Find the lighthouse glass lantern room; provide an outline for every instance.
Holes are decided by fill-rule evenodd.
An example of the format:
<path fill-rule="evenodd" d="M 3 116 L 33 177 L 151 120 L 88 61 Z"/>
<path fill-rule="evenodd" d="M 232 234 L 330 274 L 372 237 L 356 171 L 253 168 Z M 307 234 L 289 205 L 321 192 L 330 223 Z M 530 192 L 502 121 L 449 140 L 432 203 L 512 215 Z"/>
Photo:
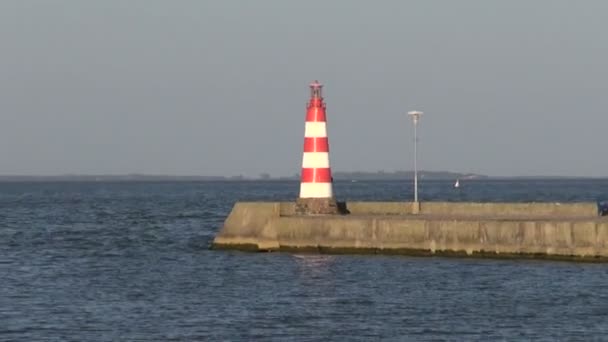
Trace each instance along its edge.
<path fill-rule="evenodd" d="M 314 82 L 310 83 L 311 99 L 322 99 L 322 89 L 323 85 L 321 84 L 316 80 Z"/>

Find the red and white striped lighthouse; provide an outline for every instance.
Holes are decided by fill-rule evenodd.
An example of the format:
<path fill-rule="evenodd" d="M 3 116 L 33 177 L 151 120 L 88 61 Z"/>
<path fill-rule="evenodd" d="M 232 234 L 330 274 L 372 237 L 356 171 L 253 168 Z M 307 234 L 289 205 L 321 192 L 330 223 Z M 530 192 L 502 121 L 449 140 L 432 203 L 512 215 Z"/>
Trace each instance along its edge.
<path fill-rule="evenodd" d="M 329 146 L 328 142 L 325 106 L 322 94 L 322 84 L 315 80 L 310 86 L 310 98 L 307 108 L 305 128 L 304 149 L 302 164 L 300 194 L 298 202 L 301 213 L 318 214 L 337 213 L 336 203 L 333 196 L 332 177 L 329 159 Z"/>

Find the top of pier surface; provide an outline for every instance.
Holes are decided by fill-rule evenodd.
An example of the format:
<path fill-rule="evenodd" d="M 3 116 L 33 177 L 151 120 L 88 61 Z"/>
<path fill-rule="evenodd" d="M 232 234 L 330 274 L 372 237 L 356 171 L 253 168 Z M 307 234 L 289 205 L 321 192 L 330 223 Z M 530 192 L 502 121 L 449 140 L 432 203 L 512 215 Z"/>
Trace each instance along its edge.
<path fill-rule="evenodd" d="M 336 217 L 347 218 L 372 218 L 418 220 L 455 220 L 459 221 L 476 220 L 511 221 L 604 221 L 608 220 L 608 216 L 600 216 L 597 204 L 592 202 L 584 203 L 486 203 L 464 202 L 420 202 L 417 207 L 411 202 L 337 202 L 344 215 L 336 215 Z M 292 202 L 275 203 L 280 206 L 280 216 L 289 217 L 297 216 Z M 307 215 L 298 215 L 305 218 Z M 316 217 L 312 214 L 307 216 Z"/>
<path fill-rule="evenodd" d="M 427 214 L 423 213 L 415 214 L 410 213 L 400 214 L 366 214 L 362 213 L 339 215 L 299 215 L 290 213 L 288 214 L 281 214 L 282 217 L 315 218 L 320 219 L 324 218 L 341 219 L 372 219 L 395 220 L 410 220 L 414 221 L 418 220 L 429 221 L 505 221 L 513 222 L 540 221 L 563 222 L 579 222 L 583 221 L 592 222 L 608 222 L 608 216 L 598 216 L 582 215 L 578 216 L 568 215 L 501 215 L 479 214 Z"/>

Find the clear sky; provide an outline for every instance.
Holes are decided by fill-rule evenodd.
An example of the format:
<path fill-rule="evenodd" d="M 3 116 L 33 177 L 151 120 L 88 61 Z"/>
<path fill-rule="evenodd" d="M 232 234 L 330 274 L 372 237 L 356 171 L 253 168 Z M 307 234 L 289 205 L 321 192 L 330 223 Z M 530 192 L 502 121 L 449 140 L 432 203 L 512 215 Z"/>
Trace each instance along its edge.
<path fill-rule="evenodd" d="M 413 150 L 413 127 L 405 112 L 415 109 L 425 111 L 419 126 L 419 164 L 421 169 L 480 173 L 499 176 L 536 175 L 608 176 L 608 66 L 608 1 L 537 0 L 479 1 L 362 1 L 289 1 L 161 0 L 45 1 L 4 0 L 0 2 L 0 174 L 141 173 L 187 175 L 291 175 L 300 171 L 308 83 L 316 78 L 325 84 L 331 163 L 333 171 L 412 170 Z"/>

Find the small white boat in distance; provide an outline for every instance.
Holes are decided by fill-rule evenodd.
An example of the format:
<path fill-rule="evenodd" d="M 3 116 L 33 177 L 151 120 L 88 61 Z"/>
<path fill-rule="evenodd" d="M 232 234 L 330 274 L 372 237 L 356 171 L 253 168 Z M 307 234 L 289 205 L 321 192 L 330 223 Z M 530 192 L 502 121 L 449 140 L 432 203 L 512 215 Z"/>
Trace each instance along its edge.
<path fill-rule="evenodd" d="M 454 184 L 454 188 L 459 188 L 460 187 L 459 180 L 458 178 Z"/>

